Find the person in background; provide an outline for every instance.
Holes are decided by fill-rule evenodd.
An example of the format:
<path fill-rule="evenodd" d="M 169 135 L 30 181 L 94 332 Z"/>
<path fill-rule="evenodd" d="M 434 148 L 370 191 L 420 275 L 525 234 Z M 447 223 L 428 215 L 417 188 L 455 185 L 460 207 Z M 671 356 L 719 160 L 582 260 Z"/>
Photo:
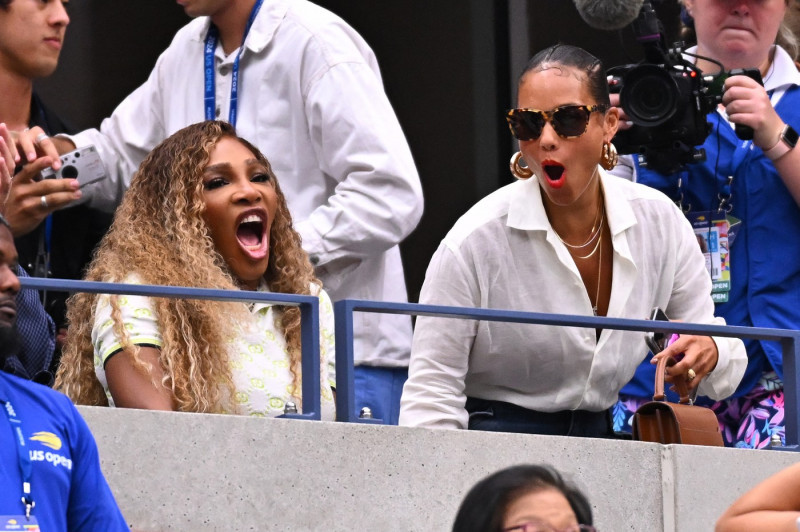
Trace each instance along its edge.
<path fill-rule="evenodd" d="M 771 476 L 737 499 L 723 514 L 716 523 L 715 532 L 800 532 L 800 463 L 797 463 Z"/>
<path fill-rule="evenodd" d="M 100 530 L 112 532 L 125 532 L 130 530 L 101 471 L 96 444 L 84 420 L 67 397 L 46 387 L 0 371 L 0 502 L 1 528 L 5 530 L 41 530 L 51 532 L 94 532 Z M 18 259 L 8 221 L 0 214 L 0 363 L 8 356 L 20 339 L 15 327 L 16 296 L 21 288 L 15 270 Z M 9 175 L 0 175 L 0 182 Z"/>
<path fill-rule="evenodd" d="M 518 106 L 506 115 L 521 150 L 513 158 L 512 171 L 520 180 L 485 197 L 461 218 L 444 239 L 428 267 L 419 303 L 575 315 L 644 319 L 658 306 L 675 318 L 694 322 L 724 324 L 724 320 L 714 317 L 705 262 L 689 223 L 663 193 L 607 175 L 616 157 L 610 142 L 617 128 L 617 109 L 611 109 L 605 71 L 599 60 L 578 47 L 556 44 L 534 55 L 519 78 Z M 612 438 L 609 410 L 647 352 L 642 332 L 547 326 L 430 317 L 417 318 L 409 376 L 403 392 L 400 423 L 404 425 Z M 734 391 L 744 370 L 746 355 L 739 339 L 684 336 L 657 356 L 686 355 L 669 370 L 669 380 L 682 379 L 702 394 L 722 399 Z"/>
<path fill-rule="evenodd" d="M 20 260 L 19 275 L 80 279 L 94 248 L 110 224 L 111 214 L 83 205 L 70 205 L 82 196 L 76 179 L 39 179 L 40 172 L 58 161 L 58 156 L 38 158 L 33 154 L 29 161 L 12 146 L 17 169 L 3 210 L 11 226 Z M 16 131 L 33 128 L 37 131 L 35 141 L 40 142 L 48 136 L 69 131 L 68 126 L 44 104 L 33 89 L 34 81 L 51 75 L 56 70 L 68 23 L 67 2 L 60 0 L 0 0 L 0 120 L 9 130 Z M 51 385 L 65 331 L 64 315 L 67 293 L 54 291 L 42 292 L 42 302 L 54 323 L 43 323 L 41 318 L 23 316 L 19 321 L 23 342 L 19 364 L 13 363 L 15 374 Z M 20 293 L 19 298 L 36 298 L 35 291 L 25 290 Z M 25 312 L 33 306 L 33 301 L 19 305 Z M 57 344 L 53 338 L 53 326 L 57 334 Z"/>
<path fill-rule="evenodd" d="M 499 471 L 481 480 L 472 487 L 461 503 L 452 528 L 453 532 L 595 532 L 591 507 L 585 495 L 575 487 L 564 481 L 561 475 L 551 467 L 543 465 L 517 465 Z"/>
<path fill-rule="evenodd" d="M 669 176 L 641 166 L 638 160 L 620 168 L 619 175 L 660 190 L 678 202 L 700 235 L 726 235 L 717 255 L 708 254 L 708 262 L 724 266 L 707 273 L 718 287 L 715 313 L 731 325 L 789 329 L 800 329 L 800 246 L 792 244 L 800 239 L 800 150 L 794 149 L 800 129 L 800 75 L 793 61 L 799 44 L 786 23 L 790 15 L 790 0 L 775 0 L 732 2 L 725 0 L 683 0 L 684 7 L 696 35 L 697 46 L 689 49 L 687 57 L 707 76 L 739 68 L 758 68 L 764 86 L 745 75 L 730 76 L 725 80 L 722 101 L 717 110 L 706 117 L 713 129 L 703 145 L 707 160 L 687 165 L 685 169 Z M 783 363 L 780 343 L 750 339 L 745 341 L 748 357 L 746 373 L 731 399 L 710 404 L 718 416 L 726 445 L 760 449 L 770 445 L 773 434 L 784 440 L 784 421 Z M 615 429 L 629 431 L 632 413 L 652 396 L 653 368 L 645 363 L 622 391 L 614 413 Z M 737 124 L 749 126 L 755 131 L 752 141 L 738 138 L 734 129 Z"/>
<path fill-rule="evenodd" d="M 180 30 L 167 50 L 160 57 L 148 81 L 126 98 L 100 127 L 68 138 L 47 139 L 36 146 L 33 142 L 42 131 L 36 127 L 18 137 L 22 152 L 40 152 L 53 157 L 77 146 L 96 145 L 111 177 L 83 190 L 91 205 L 117 205 L 139 163 L 153 147 L 180 128 L 207 119 L 226 119 L 268 156 L 283 186 L 304 247 L 332 300 L 350 298 L 404 302 L 408 299 L 398 244 L 418 225 L 423 207 L 421 184 L 408 144 L 383 88 L 376 57 L 363 38 L 337 16 L 306 0 L 179 0 L 188 15 L 197 18 Z M 407 376 L 411 337 L 410 316 L 358 313 L 355 317 L 355 408 L 370 407 L 374 418 L 396 424 L 401 390 Z"/>
<path fill-rule="evenodd" d="M 55 328 L 52 318 L 46 313 L 38 296 L 34 291 L 27 290 L 17 293 L 15 302 L 16 324 L 19 340 L 6 347 L 5 355 L 0 361 L 0 371 L 50 386 L 53 381 L 53 375 L 50 369 L 55 343 Z M 15 166 L 18 156 L 13 150 L 14 146 L 10 132 L 5 124 L 0 123 L 0 216 L 4 216 L 11 188 Z M 17 263 L 15 274 L 19 276 L 25 276 L 24 270 Z"/>
<path fill-rule="evenodd" d="M 280 187 L 265 157 L 225 122 L 209 121 L 186 127 L 159 144 L 142 163 L 87 273 L 87 280 L 275 292 L 318 296 L 320 301 L 320 365 L 323 420 L 334 420 L 333 388 L 335 380 L 332 303 L 322 288 L 302 247 Z M 282 415 L 288 401 L 302 409 L 300 334 L 300 309 L 267 304 L 134 296 L 113 296 L 79 293 L 68 301 L 69 328 L 56 386 L 77 403 L 148 409 L 240 414 L 261 417 Z"/>

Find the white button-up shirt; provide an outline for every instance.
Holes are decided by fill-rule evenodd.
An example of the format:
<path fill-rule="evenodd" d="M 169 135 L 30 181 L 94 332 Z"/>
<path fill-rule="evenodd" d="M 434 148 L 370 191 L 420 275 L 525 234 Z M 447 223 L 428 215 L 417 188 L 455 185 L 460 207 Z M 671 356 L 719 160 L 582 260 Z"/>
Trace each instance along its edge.
<path fill-rule="evenodd" d="M 577 409 L 599 411 L 610 407 L 648 351 L 642 332 L 603 329 L 598 342 L 594 329 L 422 317 L 416 322 L 409 375 L 402 397 L 400 424 L 465 429 L 469 418 L 464 407 L 467 396 L 512 403 L 526 408 L 546 412 Z M 536 177 L 509 185 L 484 198 L 459 220 L 444 239 L 430 263 L 420 299 L 420 303 L 592 316 L 592 305 L 574 261 L 553 230 L 544 210 Z M 608 317 L 647 319 L 653 306 L 663 307 L 670 318 L 687 322 L 725 324 L 723 319 L 714 317 L 710 281 L 703 256 L 690 225 L 673 203 L 658 191 L 602 173 L 607 218 L 613 244 L 613 275 Z M 720 355 L 716 368 L 701 383 L 699 393 L 720 399 L 733 393 L 743 374 L 747 360 L 743 343 L 738 339 L 714 337 Z"/>
<path fill-rule="evenodd" d="M 407 295 L 398 245 L 416 226 L 422 214 L 422 193 L 418 173 L 399 123 L 384 91 L 376 57 L 363 39 L 339 17 L 307 1 L 265 0 L 244 44 L 240 59 L 237 132 L 258 147 L 268 158 L 286 196 L 297 229 L 324 285 L 333 300 L 352 298 L 407 302 Z M 124 100 L 99 130 L 89 130 L 71 137 L 77 146 L 96 145 L 111 177 L 84 189 L 85 201 L 102 208 L 114 208 L 144 156 L 167 136 L 188 125 L 204 120 L 204 84 L 203 47 L 210 20 L 201 16 L 180 30 L 167 50 L 160 57 L 148 80 Z M 359 365 L 406 366 L 410 349 L 411 325 L 409 316 L 357 313 L 355 317 L 355 357 Z M 216 101 L 221 119 L 228 119 L 232 63 L 239 50 L 225 57 L 220 44 L 215 51 Z"/>

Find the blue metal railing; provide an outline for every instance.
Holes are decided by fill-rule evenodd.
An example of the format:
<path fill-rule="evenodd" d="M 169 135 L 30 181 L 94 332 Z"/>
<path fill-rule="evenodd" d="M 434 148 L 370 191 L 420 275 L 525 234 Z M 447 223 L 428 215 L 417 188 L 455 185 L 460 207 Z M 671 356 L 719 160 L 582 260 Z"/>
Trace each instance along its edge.
<path fill-rule="evenodd" d="M 601 328 L 636 331 L 693 334 L 759 339 L 780 342 L 783 354 L 784 382 L 785 449 L 800 451 L 800 406 L 797 401 L 800 382 L 797 363 L 800 358 L 800 331 L 790 330 L 582 316 L 503 310 L 355 300 L 341 300 L 334 304 L 335 321 L 337 384 L 336 403 L 337 421 L 380 424 L 380 420 L 360 419 L 355 411 L 354 385 L 353 312 L 368 312 L 482 320 L 586 328 Z M 20 278 L 23 289 L 52 290 L 108 294 L 126 294 L 161 297 L 201 299 L 224 301 L 263 302 L 299 307 L 301 312 L 303 414 L 286 414 L 284 417 L 313 420 L 320 420 L 319 299 L 313 296 L 260 292 L 148 285 L 141 285 L 35 278 Z"/>
<path fill-rule="evenodd" d="M 633 331 L 693 334 L 768 340 L 781 342 L 783 356 L 784 385 L 785 445 L 782 449 L 800 451 L 797 432 L 800 425 L 800 410 L 798 406 L 798 393 L 800 382 L 797 363 L 800 358 L 800 331 L 790 330 L 686 323 L 582 316 L 474 308 L 469 308 L 403 303 L 394 303 L 358 300 L 341 300 L 334 304 L 336 331 L 337 395 L 336 400 L 337 418 L 342 421 L 366 423 L 381 422 L 373 419 L 360 419 L 355 412 L 353 385 L 353 315 L 356 311 L 367 312 L 484 320 L 572 327 L 613 329 Z"/>
<path fill-rule="evenodd" d="M 20 278 L 20 283 L 24 289 L 50 290 L 107 294 L 137 295 L 158 297 L 202 299 L 221 301 L 261 302 L 300 307 L 301 316 L 301 335 L 302 347 L 301 356 L 303 412 L 296 414 L 286 414 L 282 417 L 311 420 L 319 420 L 321 411 L 320 386 L 319 306 L 317 297 L 300 295 L 262 292 L 148 285 L 109 283 L 56 279 L 32 278 Z"/>

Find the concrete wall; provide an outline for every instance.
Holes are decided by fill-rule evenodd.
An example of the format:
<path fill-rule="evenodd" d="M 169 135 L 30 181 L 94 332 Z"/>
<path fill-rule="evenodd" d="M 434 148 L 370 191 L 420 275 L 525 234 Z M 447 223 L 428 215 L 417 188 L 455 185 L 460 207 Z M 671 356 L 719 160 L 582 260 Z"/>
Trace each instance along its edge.
<path fill-rule="evenodd" d="M 128 522 L 137 530 L 329 530 L 448 531 L 462 497 L 476 481 L 499 468 L 520 463 L 551 463 L 589 495 L 600 531 L 710 531 L 717 516 L 749 486 L 800 459 L 798 453 L 720 449 L 528 435 L 446 431 L 382 426 L 156 412 L 80 407 L 98 442 L 103 469 Z"/>

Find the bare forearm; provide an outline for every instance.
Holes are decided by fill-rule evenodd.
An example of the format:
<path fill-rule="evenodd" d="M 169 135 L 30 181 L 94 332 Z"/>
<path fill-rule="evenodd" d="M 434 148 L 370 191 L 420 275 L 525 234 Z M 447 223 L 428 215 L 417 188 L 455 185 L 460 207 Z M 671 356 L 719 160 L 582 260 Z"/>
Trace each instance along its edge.
<path fill-rule="evenodd" d="M 771 476 L 743 495 L 730 506 L 719 520 L 716 527 L 717 532 L 732 532 L 758 530 L 768 530 L 797 532 L 797 521 L 800 516 L 800 462 Z"/>
<path fill-rule="evenodd" d="M 767 530 L 771 532 L 798 532 L 798 518 L 800 518 L 800 512 L 784 511 L 757 511 L 745 515 L 731 516 L 724 515 L 718 522 L 714 532 L 750 532 L 760 530 Z"/>

